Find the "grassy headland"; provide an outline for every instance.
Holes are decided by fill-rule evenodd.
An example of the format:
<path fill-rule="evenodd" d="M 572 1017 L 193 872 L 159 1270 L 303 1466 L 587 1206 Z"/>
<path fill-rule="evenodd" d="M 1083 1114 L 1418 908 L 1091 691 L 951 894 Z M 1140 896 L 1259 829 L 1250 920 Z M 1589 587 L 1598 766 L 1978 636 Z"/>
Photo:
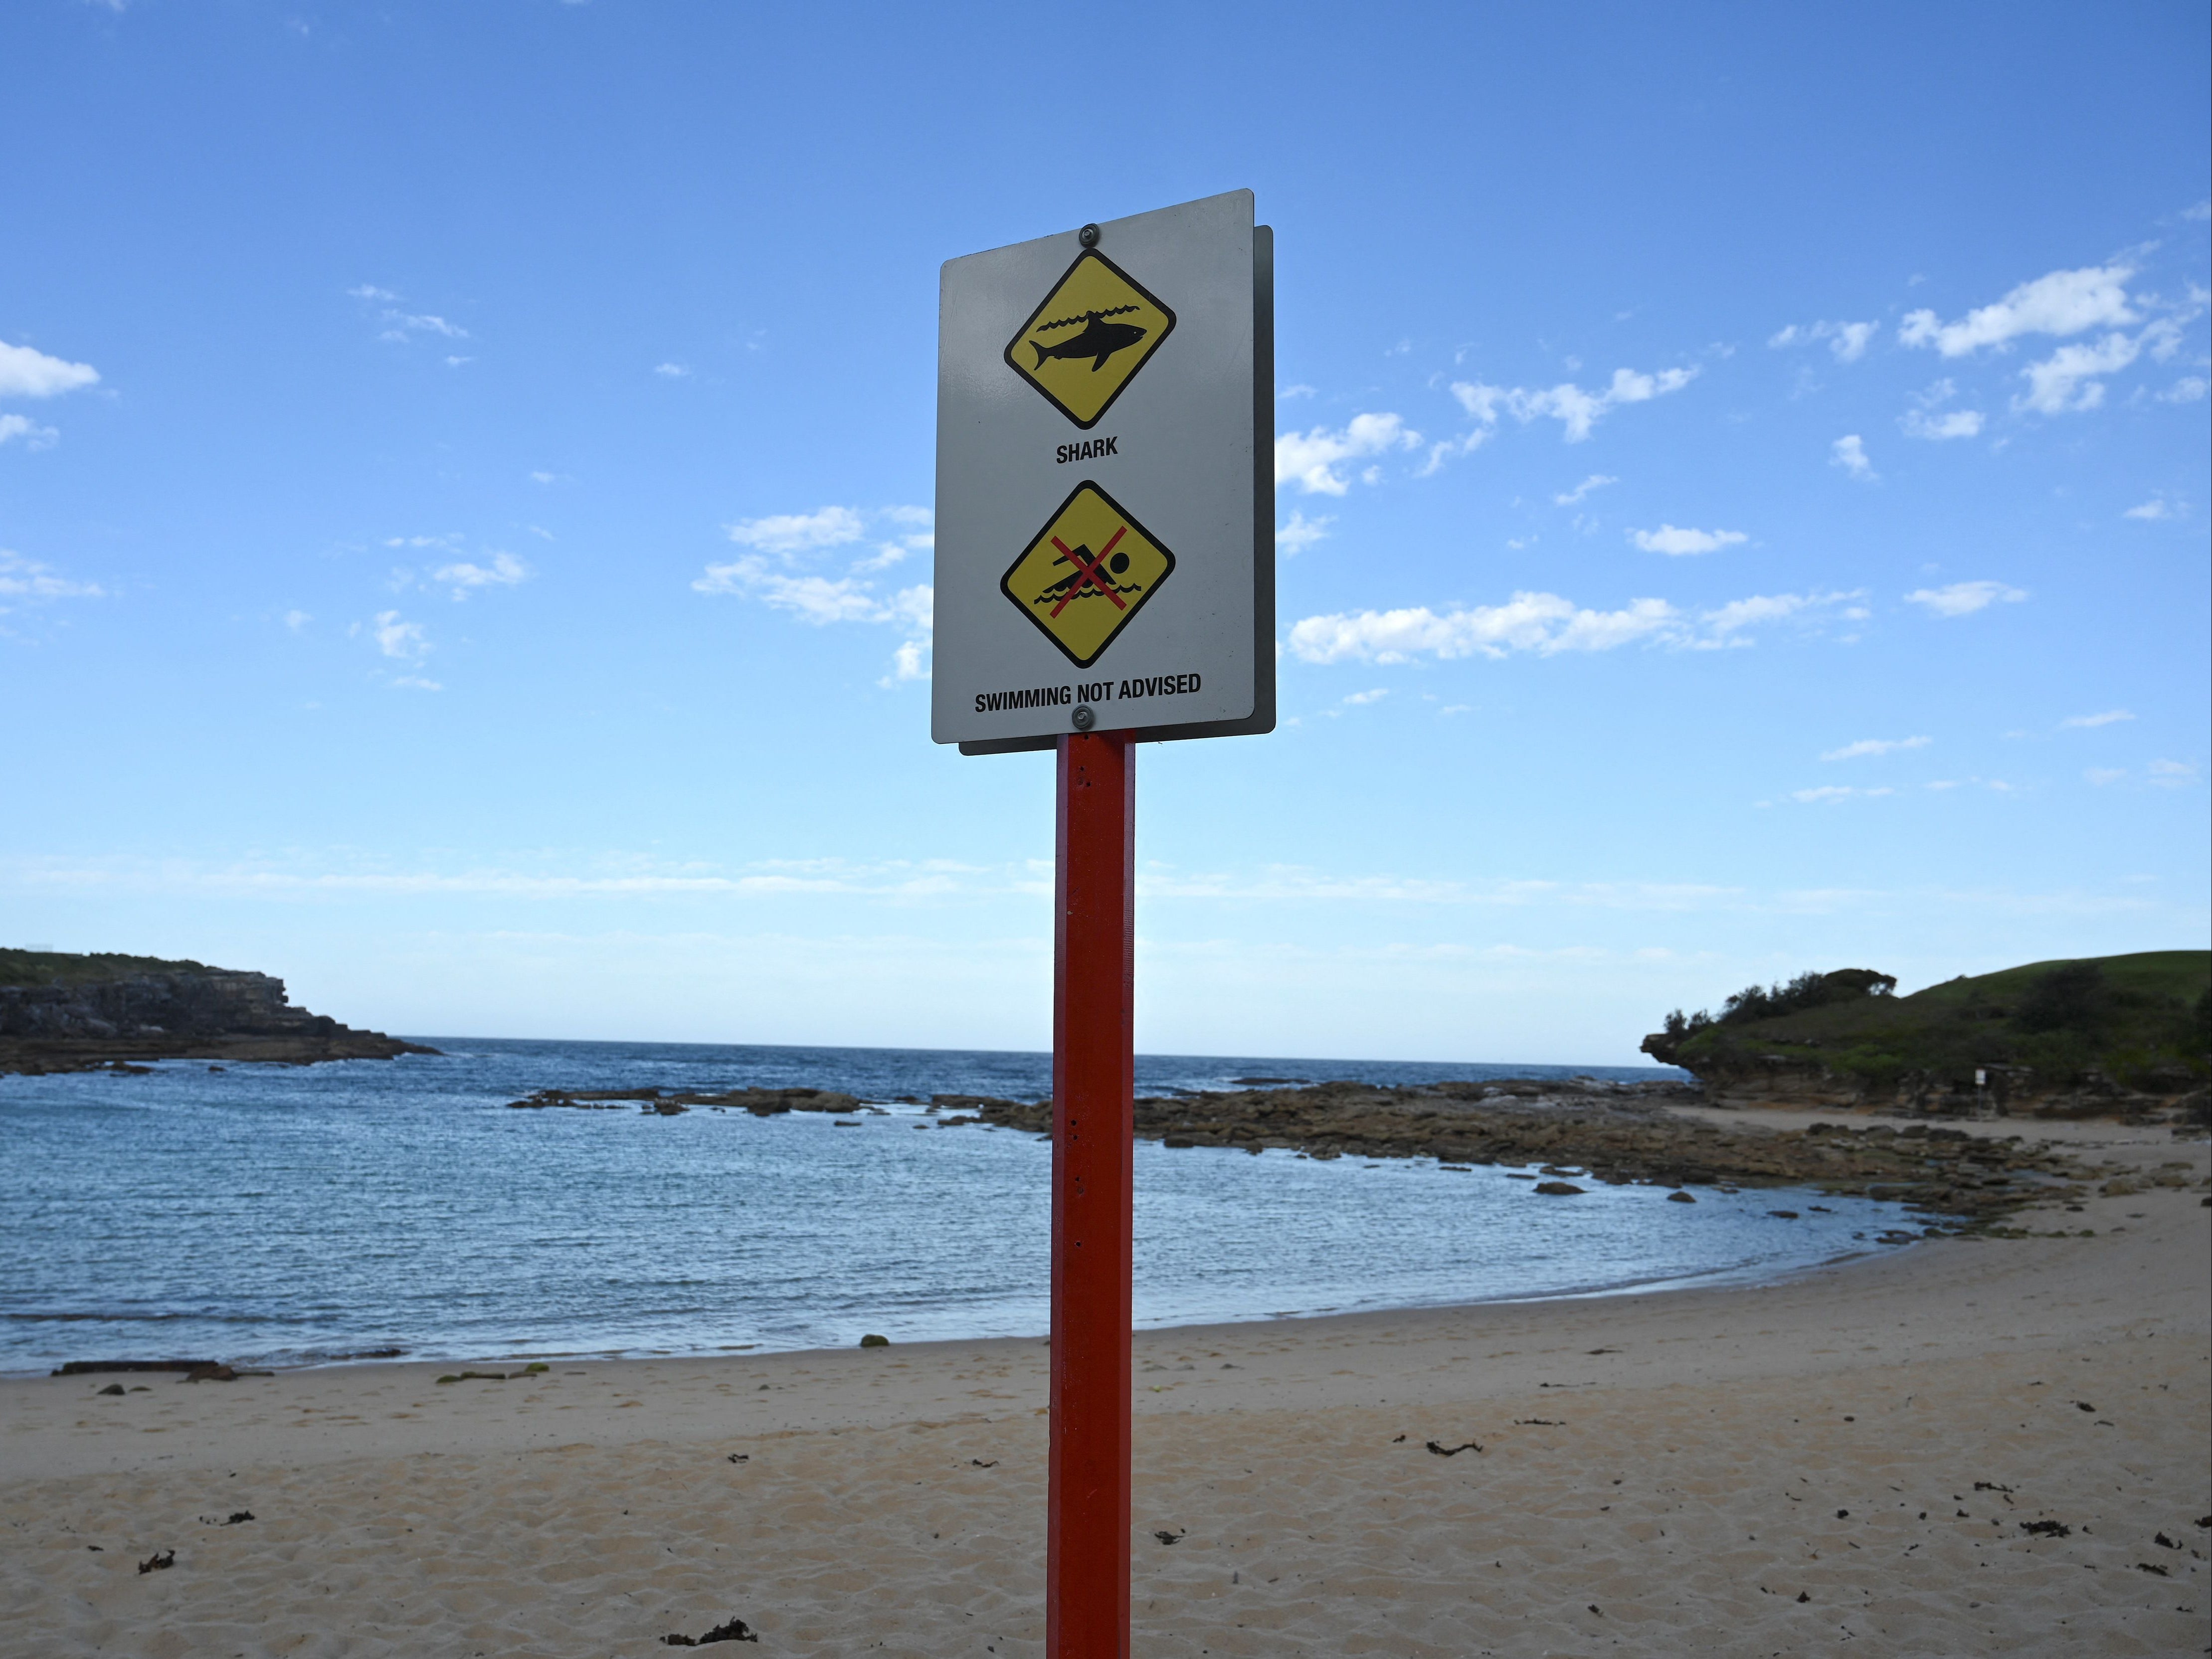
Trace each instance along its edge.
<path fill-rule="evenodd" d="M 1893 994 L 1893 978 L 1861 969 L 1805 975 L 1783 986 L 1748 988 L 1729 1000 L 1720 1014 L 1669 1015 L 1665 1030 L 1644 1039 L 1644 1052 L 1694 1073 L 1711 1086 L 1757 1076 L 1783 1081 L 1794 1075 L 1855 1091 L 1869 1100 L 1903 1090 L 1956 1093 L 1989 1088 L 2007 1097 L 2109 1087 L 2156 1097 L 2201 1089 L 2212 1072 L 2212 951 L 2172 951 L 2033 963 L 1972 978 L 1963 975 L 1902 998 Z"/>

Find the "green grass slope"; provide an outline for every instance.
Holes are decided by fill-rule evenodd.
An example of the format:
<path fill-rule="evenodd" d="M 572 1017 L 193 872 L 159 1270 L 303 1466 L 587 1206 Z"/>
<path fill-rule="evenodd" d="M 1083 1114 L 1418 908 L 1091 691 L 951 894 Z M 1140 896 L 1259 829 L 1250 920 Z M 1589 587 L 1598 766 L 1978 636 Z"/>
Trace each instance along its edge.
<path fill-rule="evenodd" d="M 101 982 L 148 973 L 207 971 L 204 964 L 190 960 L 167 960 L 112 953 L 80 954 L 0 948 L 0 988 L 32 988 L 61 985 L 72 987 Z"/>
<path fill-rule="evenodd" d="M 1848 973 L 1830 976 L 1832 999 L 1778 1013 L 1764 1013 L 1758 998 L 1719 1017 L 1669 1018 L 1669 1030 L 1645 1041 L 1646 1053 L 1705 1076 L 1719 1076 L 1766 1062 L 1769 1055 L 1875 1087 L 1887 1087 L 1911 1074 L 1970 1085 L 1977 1068 L 2025 1067 L 2051 1085 L 2100 1073 L 2129 1087 L 2167 1092 L 2189 1086 L 2212 1073 L 2212 951 L 2172 951 L 2033 963 L 1976 977 L 1962 976 L 1904 997 L 1866 992 L 1855 982 L 1876 976 Z"/>

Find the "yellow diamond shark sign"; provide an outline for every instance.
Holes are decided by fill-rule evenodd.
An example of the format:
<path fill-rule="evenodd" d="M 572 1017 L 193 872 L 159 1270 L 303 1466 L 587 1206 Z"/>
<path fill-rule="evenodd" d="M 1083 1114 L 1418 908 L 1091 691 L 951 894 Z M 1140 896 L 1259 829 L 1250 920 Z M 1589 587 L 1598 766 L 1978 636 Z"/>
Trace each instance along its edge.
<path fill-rule="evenodd" d="M 1004 361 L 1081 429 L 1095 427 L 1175 327 L 1174 312 L 1094 247 L 1085 247 L 1006 347 Z"/>
<path fill-rule="evenodd" d="M 930 687 L 932 738 L 972 755 L 1052 748 L 1066 733 L 1123 732 L 1146 741 L 1262 733 L 1274 727 L 1273 233 L 1255 222 L 1252 192 L 1240 190 L 951 259 L 941 269 L 936 506 Z"/>
<path fill-rule="evenodd" d="M 1000 580 L 1001 591 L 1076 666 L 1088 668 L 1132 621 L 1175 569 L 1175 556 L 1097 485 L 1087 480 L 1075 489 Z"/>

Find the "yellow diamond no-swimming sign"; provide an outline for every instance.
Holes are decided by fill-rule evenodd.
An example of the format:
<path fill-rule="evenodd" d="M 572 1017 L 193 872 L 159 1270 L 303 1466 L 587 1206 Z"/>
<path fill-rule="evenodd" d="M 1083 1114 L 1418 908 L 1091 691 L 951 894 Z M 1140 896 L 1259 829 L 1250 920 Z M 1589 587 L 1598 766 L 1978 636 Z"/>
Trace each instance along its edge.
<path fill-rule="evenodd" d="M 1173 311 L 1093 247 L 1081 252 L 1005 349 L 1004 360 L 1081 429 L 1093 427 L 1176 326 Z"/>
<path fill-rule="evenodd" d="M 1175 567 L 1175 556 L 1092 481 L 1078 484 L 1001 579 L 1000 590 L 1079 668 L 1093 663 L 1169 577 Z"/>

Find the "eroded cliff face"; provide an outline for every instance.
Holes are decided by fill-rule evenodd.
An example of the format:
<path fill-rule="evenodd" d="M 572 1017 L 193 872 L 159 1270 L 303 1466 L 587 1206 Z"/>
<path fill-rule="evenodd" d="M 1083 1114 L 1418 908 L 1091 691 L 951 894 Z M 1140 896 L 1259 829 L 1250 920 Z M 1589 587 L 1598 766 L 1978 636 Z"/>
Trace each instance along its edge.
<path fill-rule="evenodd" d="M 136 972 L 88 982 L 0 986 L 0 1073 L 65 1071 L 161 1058 L 260 1060 L 301 1063 L 337 1058 L 389 1058 L 405 1052 L 435 1052 L 376 1032 L 360 1031 L 289 1004 L 283 981 L 258 972 L 193 967 L 167 971 Z"/>

